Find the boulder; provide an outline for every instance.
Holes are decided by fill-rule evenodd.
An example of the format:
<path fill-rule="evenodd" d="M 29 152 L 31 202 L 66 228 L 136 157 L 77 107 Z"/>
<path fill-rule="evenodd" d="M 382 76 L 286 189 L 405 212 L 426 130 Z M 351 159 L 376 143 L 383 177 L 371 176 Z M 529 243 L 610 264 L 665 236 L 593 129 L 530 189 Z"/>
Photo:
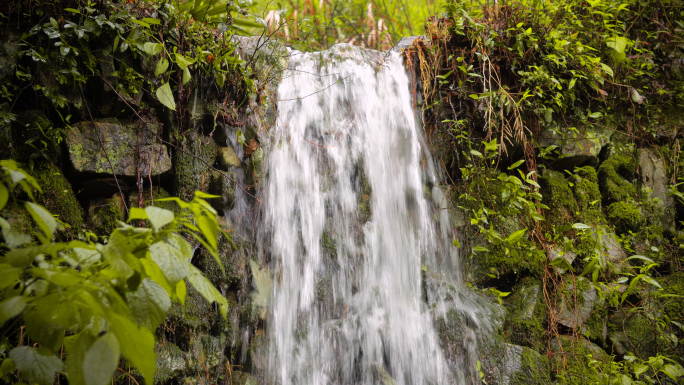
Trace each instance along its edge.
<path fill-rule="evenodd" d="M 548 358 L 529 348 L 517 345 L 509 344 L 504 344 L 503 348 L 500 355 L 486 358 L 486 359 L 495 363 L 489 372 L 484 373 L 488 383 L 507 385 L 519 384 L 540 385 L 551 384 L 551 372 Z"/>
<path fill-rule="evenodd" d="M 586 164 L 590 165 L 594 165 L 598 164 L 598 156 L 603 147 L 609 143 L 611 134 L 610 130 L 593 127 L 581 127 L 577 133 L 572 133 L 568 132 L 562 134 L 555 131 L 549 130 L 542 132 L 539 142 L 539 147 L 547 147 L 553 145 L 558 145 L 561 157 L 552 164 L 552 168 L 557 169 L 570 170 Z"/>
<path fill-rule="evenodd" d="M 254 290 L 251 295 L 252 306 L 252 316 L 258 316 L 260 319 L 265 320 L 271 299 L 271 293 L 273 286 L 273 282 L 270 269 L 262 268 L 255 260 L 249 260 L 250 268 L 252 276 L 252 282 Z"/>
<path fill-rule="evenodd" d="M 87 223 L 91 231 L 98 235 L 108 235 L 117 227 L 119 222 L 124 220 L 124 212 L 125 210 L 120 194 L 115 194 L 108 198 L 95 198 L 90 201 L 88 210 Z"/>
<path fill-rule="evenodd" d="M 187 365 L 186 361 L 185 354 L 178 346 L 170 342 L 164 342 L 166 343 L 156 345 L 155 347 L 157 367 L 154 378 L 154 383 L 165 383 L 174 378 L 180 378 Z"/>
<path fill-rule="evenodd" d="M 228 171 L 230 167 L 241 167 L 241 162 L 239 158 L 232 147 L 219 147 L 217 154 L 217 160 L 218 168 L 224 171 Z"/>
<path fill-rule="evenodd" d="M 590 316 L 596 304 L 599 299 L 597 291 L 586 278 L 580 277 L 576 279 L 577 289 L 573 283 L 567 285 L 565 289 L 561 294 L 561 298 L 558 313 L 556 317 L 557 322 L 570 328 L 577 328 L 583 326 L 585 322 Z"/>
<path fill-rule="evenodd" d="M 120 122 L 115 119 L 102 119 L 94 123 L 86 121 L 75 124 L 67 134 L 66 141 L 70 159 L 76 171 L 82 173 L 110 174 L 137 177 L 138 167 L 140 174 L 144 176 L 161 174 L 171 169 L 171 163 L 166 146 L 160 143 L 155 136 L 159 130 L 159 124 L 153 123 L 144 125 L 134 122 Z"/>
<path fill-rule="evenodd" d="M 664 209 L 664 214 L 661 220 L 661 224 L 665 230 L 674 231 L 675 219 L 674 200 L 672 196 L 668 194 L 668 182 L 665 165 L 662 157 L 658 157 L 654 152 L 648 149 L 640 149 L 638 152 L 638 169 L 642 185 L 648 187 L 651 191 L 651 198 L 657 198 L 657 204 Z"/>
<path fill-rule="evenodd" d="M 564 259 L 567 263 L 570 267 L 578 255 L 574 251 L 564 251 L 561 247 L 553 246 L 548 252 L 548 257 L 551 262 L 559 258 Z M 554 268 L 560 275 L 566 272 L 566 269 L 561 267 L 561 265 L 555 265 Z"/>

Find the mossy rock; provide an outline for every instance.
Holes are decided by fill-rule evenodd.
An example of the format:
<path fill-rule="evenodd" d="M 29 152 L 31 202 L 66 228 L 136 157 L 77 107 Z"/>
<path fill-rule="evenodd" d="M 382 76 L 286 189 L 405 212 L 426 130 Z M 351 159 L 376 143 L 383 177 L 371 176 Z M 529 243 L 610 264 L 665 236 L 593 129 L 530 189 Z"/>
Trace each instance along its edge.
<path fill-rule="evenodd" d="M 194 197 L 194 191 L 198 190 L 206 192 L 210 181 L 210 171 L 213 171 L 209 166 L 215 163 L 218 148 L 213 139 L 204 136 L 193 130 L 187 130 L 178 139 L 178 148 L 174 150 L 173 159 L 173 185 L 172 194 L 184 200 L 189 201 Z"/>
<path fill-rule="evenodd" d="M 523 348 L 522 350 L 520 370 L 514 374 L 510 384 L 513 385 L 545 385 L 551 383 L 551 369 L 549 359 L 531 348 Z"/>
<path fill-rule="evenodd" d="M 513 289 L 513 293 L 506 301 L 506 305 L 510 310 L 507 317 L 504 331 L 505 335 L 510 342 L 515 344 L 530 347 L 528 348 L 543 350 L 545 331 L 544 324 L 547 313 L 546 306 L 543 300 L 542 286 L 539 280 L 531 278 L 525 278 Z"/>
<path fill-rule="evenodd" d="M 117 227 L 119 222 L 124 220 L 124 211 L 125 209 L 120 195 L 117 194 L 108 199 L 102 198 L 91 200 L 89 204 L 88 220 L 87 222 L 88 226 L 92 232 L 99 236 L 107 236 Z"/>
<path fill-rule="evenodd" d="M 551 363 L 555 378 L 554 384 L 581 385 L 599 384 L 599 379 L 598 374 L 590 369 L 590 360 L 595 359 L 609 366 L 611 358 L 598 346 L 580 337 L 580 339 L 562 335 L 551 340 L 550 345 L 551 350 L 554 354 Z"/>
<path fill-rule="evenodd" d="M 609 336 L 614 348 L 614 353 L 624 355 L 631 352 L 641 359 L 647 359 L 655 356 L 659 354 L 666 354 L 671 353 L 675 346 L 672 341 L 665 337 L 663 333 L 657 332 L 657 326 L 644 314 L 635 312 L 631 314 L 627 315 L 622 312 L 618 312 L 609 319 L 608 330 Z"/>
<path fill-rule="evenodd" d="M 603 200 L 605 205 L 612 203 L 634 198 L 636 194 L 636 190 L 631 181 L 634 177 L 637 164 L 632 156 L 624 154 L 617 154 L 611 156 L 602 163 L 598 170 L 598 178 Z"/>
<path fill-rule="evenodd" d="M 76 198 L 71 185 L 58 168 L 50 163 L 45 163 L 38 168 L 33 174 L 42 190 L 42 194 L 40 193 L 35 194 L 36 200 L 41 203 L 53 214 L 57 215 L 59 220 L 69 226 L 67 233 L 72 234 L 76 234 L 82 229 L 84 212 Z"/>
<path fill-rule="evenodd" d="M 156 200 L 170 197 L 170 195 L 164 188 L 155 185 L 152 189 L 148 188 L 142 191 L 143 207 L 153 206 L 173 211 L 178 213 L 180 209 L 175 203 L 166 201 L 158 201 Z M 129 195 L 129 207 L 140 207 L 140 197 L 138 192 L 135 191 Z"/>
<path fill-rule="evenodd" d="M 52 121 L 41 110 L 29 110 L 16 114 L 16 120 L 11 124 L 12 130 L 12 138 L 7 144 L 13 143 L 15 151 L 13 158 L 24 163 L 32 164 L 35 161 L 44 160 L 51 161 L 60 158 L 61 150 L 59 143 L 64 134 L 64 129 L 55 127 Z"/>
<path fill-rule="evenodd" d="M 185 371 L 187 371 L 187 363 L 185 354 L 177 345 L 167 341 L 156 345 L 155 348 L 157 367 L 154 378 L 155 384 L 165 383 L 175 378 L 180 378 Z"/>
<path fill-rule="evenodd" d="M 684 323 L 684 298 L 681 297 L 684 295 L 684 272 L 678 272 L 662 278 L 658 280 L 663 288 L 663 294 L 673 296 L 661 297 L 659 300 L 660 305 L 667 316 L 673 321 Z"/>
<path fill-rule="evenodd" d="M 520 247 L 507 249 L 504 245 L 488 245 L 488 252 L 477 252 L 472 255 L 469 264 L 468 275 L 468 279 L 479 286 L 497 285 L 498 282 L 515 282 L 525 277 L 540 277 L 544 266 L 543 262 L 546 258 L 544 251 L 535 248 L 531 240 L 524 239 L 519 240 Z"/>
<path fill-rule="evenodd" d="M 604 220 L 601 210 L 601 195 L 598 182 L 598 176 L 596 171 L 593 167 L 585 166 L 586 167 L 576 168 L 573 177 L 573 191 L 577 204 L 578 210 L 580 213 L 580 222 L 590 224 L 602 223 Z"/>
<path fill-rule="evenodd" d="M 578 205 L 573 193 L 563 173 L 556 171 L 546 170 L 543 175 L 541 180 L 543 203 L 552 208 L 547 214 L 547 219 L 553 223 L 570 223 L 573 219 L 578 211 Z"/>
<path fill-rule="evenodd" d="M 615 230 L 617 234 L 622 234 L 630 232 L 637 232 L 644 224 L 644 217 L 638 205 L 632 201 L 619 201 L 609 205 L 606 210 L 606 216 L 609 222 L 614 225 Z"/>

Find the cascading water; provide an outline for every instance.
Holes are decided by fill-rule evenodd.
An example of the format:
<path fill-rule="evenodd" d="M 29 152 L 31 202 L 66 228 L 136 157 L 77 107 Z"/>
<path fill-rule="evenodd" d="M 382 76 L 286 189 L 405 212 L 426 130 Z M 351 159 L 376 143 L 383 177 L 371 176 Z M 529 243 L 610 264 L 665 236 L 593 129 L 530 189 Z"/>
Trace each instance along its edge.
<path fill-rule="evenodd" d="M 269 133 L 260 243 L 273 262 L 274 282 L 268 328 L 269 333 L 267 384 L 465 384 L 465 370 L 450 370 L 439 343 L 431 312 L 438 311 L 439 290 L 429 289 L 422 283 L 425 268 L 440 269 L 453 279 L 457 278 L 456 251 L 447 252 L 445 230 L 439 232 L 426 191 L 439 199 L 442 195 L 425 187 L 434 183 L 434 172 L 422 172 L 430 159 L 421 149 L 419 128 L 412 107 L 408 78 L 399 55 L 395 52 L 383 53 L 343 44 L 321 53 L 292 53 L 287 71 L 278 89 L 278 117 L 275 127 Z"/>

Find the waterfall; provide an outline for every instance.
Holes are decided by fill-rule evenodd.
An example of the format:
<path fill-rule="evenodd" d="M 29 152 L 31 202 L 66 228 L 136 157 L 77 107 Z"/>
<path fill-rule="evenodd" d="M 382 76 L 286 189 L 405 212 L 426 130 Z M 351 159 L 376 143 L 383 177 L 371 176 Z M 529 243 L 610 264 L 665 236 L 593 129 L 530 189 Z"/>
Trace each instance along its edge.
<path fill-rule="evenodd" d="M 272 263 L 274 278 L 273 293 L 268 318 L 268 345 L 266 382 L 276 384 L 465 384 L 464 375 L 447 363 L 434 326 L 435 311 L 444 313 L 444 303 L 440 304 L 440 291 L 425 284 L 428 269 L 441 270 L 440 277 L 458 283 L 456 248 L 449 245 L 448 214 L 436 212 L 431 200 L 444 200 L 435 182 L 434 164 L 421 142 L 420 127 L 415 120 L 408 78 L 397 52 L 382 53 L 340 43 L 325 52 L 301 53 L 293 51 L 278 91 L 278 119 L 268 133 L 266 172 L 263 188 L 260 245 Z"/>

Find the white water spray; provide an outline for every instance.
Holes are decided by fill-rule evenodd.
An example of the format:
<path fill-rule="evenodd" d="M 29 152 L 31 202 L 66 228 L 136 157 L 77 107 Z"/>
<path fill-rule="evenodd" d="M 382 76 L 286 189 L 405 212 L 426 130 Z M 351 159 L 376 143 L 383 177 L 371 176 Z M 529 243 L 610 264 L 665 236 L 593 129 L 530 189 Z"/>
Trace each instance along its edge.
<path fill-rule="evenodd" d="M 444 238 L 451 235 L 436 230 L 432 207 L 426 197 L 438 193 L 427 188 L 423 170 L 426 162 L 432 162 L 421 150 L 419 128 L 414 117 L 408 80 L 399 55 L 394 52 L 386 54 L 348 45 L 338 45 L 325 52 L 293 55 L 278 91 L 278 121 L 269 136 L 263 206 L 261 245 L 273 261 L 274 289 L 268 324 L 269 336 L 267 384 L 464 384 L 464 376 L 449 369 L 440 345 L 428 304 L 440 299 L 424 291 L 423 272 L 425 266 L 442 268 L 457 280 L 457 255 L 446 251 Z"/>

